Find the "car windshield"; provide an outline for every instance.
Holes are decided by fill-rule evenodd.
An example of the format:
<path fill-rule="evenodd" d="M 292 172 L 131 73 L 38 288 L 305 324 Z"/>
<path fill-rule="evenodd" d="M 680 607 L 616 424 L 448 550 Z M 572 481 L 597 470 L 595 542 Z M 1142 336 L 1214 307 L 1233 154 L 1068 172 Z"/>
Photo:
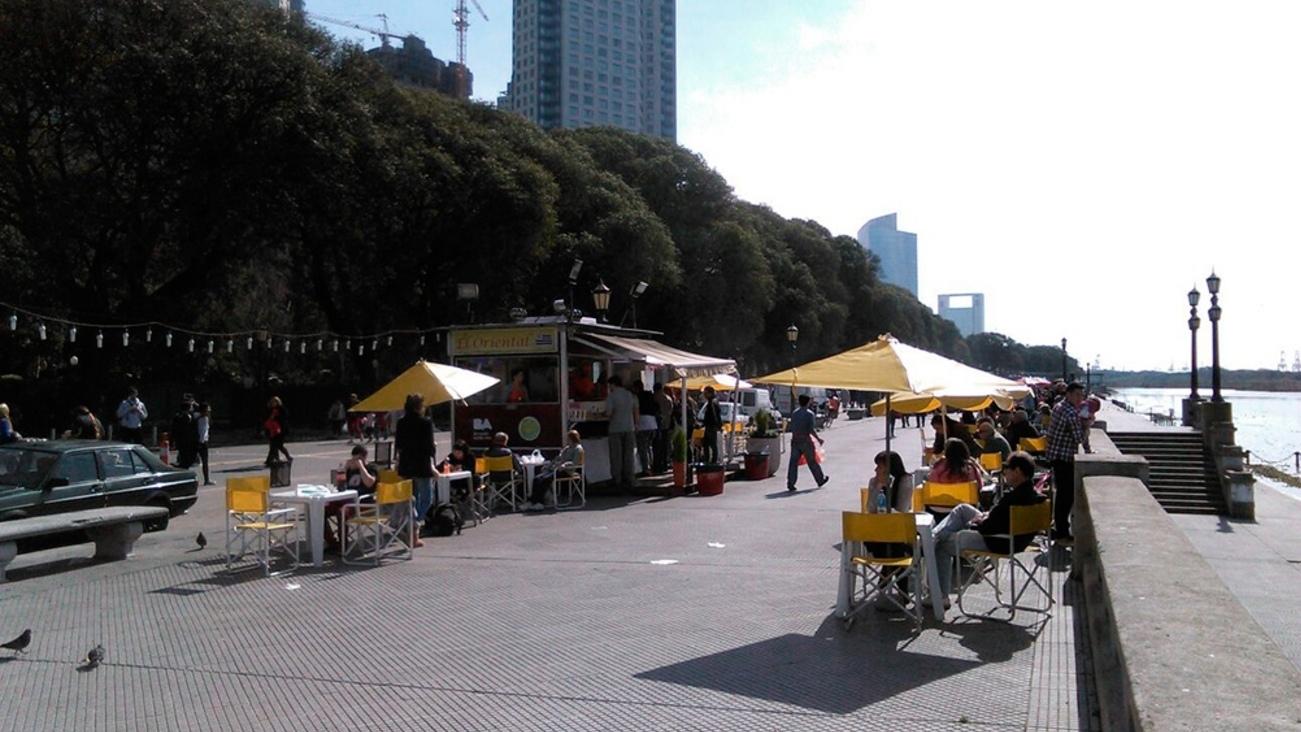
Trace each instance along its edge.
<path fill-rule="evenodd" d="M 31 489 L 38 488 L 46 475 L 57 460 L 57 454 L 48 451 L 38 450 L 22 447 L 9 446 L 0 448 L 0 485 L 8 485 Z"/>

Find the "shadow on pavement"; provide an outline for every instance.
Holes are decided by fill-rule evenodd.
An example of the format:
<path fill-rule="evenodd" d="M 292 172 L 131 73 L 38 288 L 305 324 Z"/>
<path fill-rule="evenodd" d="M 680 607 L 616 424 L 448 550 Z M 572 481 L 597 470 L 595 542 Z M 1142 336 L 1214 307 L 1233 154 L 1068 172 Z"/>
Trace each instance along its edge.
<path fill-rule="evenodd" d="M 786 635 L 637 674 L 636 678 L 712 690 L 837 714 L 850 714 L 875 703 L 980 666 L 979 662 L 909 652 L 896 648 L 900 638 L 911 637 L 911 623 L 866 623 L 867 632 L 843 633 L 819 630 L 820 636 Z M 836 627 L 838 622 L 832 617 L 823 627 Z"/>

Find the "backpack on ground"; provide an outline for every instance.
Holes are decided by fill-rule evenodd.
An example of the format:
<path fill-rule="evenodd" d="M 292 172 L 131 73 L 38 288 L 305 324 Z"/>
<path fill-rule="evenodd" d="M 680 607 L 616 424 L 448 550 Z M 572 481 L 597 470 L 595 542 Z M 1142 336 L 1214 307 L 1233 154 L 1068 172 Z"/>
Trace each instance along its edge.
<path fill-rule="evenodd" d="M 460 535 L 464 522 L 456 508 L 451 504 L 441 504 L 431 509 L 426 524 L 429 535 L 436 537 L 445 537 L 455 534 Z"/>

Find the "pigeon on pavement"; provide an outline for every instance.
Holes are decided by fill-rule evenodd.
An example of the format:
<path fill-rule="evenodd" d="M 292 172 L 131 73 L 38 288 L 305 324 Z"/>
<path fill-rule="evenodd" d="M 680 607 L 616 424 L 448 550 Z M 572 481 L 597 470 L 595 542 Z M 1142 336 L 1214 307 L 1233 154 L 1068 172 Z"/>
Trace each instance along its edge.
<path fill-rule="evenodd" d="M 96 668 L 103 661 L 104 655 L 104 649 L 102 645 L 97 645 L 88 652 L 83 662 L 83 667 L 89 669 Z"/>
<path fill-rule="evenodd" d="M 15 654 L 20 653 L 26 653 L 26 647 L 30 644 L 32 633 L 30 629 L 26 629 L 18 637 L 1 645 L 0 648 L 16 651 Z"/>
<path fill-rule="evenodd" d="M 201 531 L 197 536 L 195 540 L 198 547 L 202 549 L 206 548 L 208 542 L 204 534 Z"/>

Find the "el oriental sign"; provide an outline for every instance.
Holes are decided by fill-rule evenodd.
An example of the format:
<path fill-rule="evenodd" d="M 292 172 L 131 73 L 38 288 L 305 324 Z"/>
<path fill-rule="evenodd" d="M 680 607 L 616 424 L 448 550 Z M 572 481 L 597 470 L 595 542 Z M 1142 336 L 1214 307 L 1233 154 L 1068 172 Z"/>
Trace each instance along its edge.
<path fill-rule="evenodd" d="M 554 353 L 558 351 L 558 335 L 555 328 L 501 328 L 497 329 L 466 330 L 452 332 L 452 345 L 456 355 L 486 355 L 509 354 Z"/>

